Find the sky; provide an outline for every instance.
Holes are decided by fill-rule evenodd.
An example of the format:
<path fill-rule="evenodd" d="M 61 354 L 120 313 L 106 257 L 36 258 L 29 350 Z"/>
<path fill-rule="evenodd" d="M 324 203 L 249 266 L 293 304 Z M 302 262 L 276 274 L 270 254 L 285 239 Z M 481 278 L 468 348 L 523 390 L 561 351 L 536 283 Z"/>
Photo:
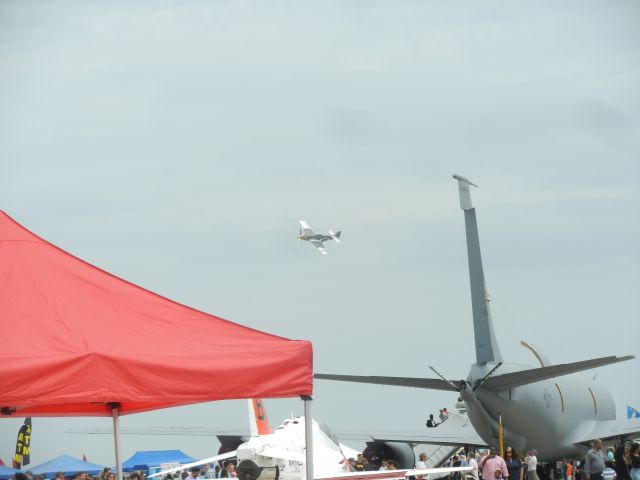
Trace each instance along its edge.
<path fill-rule="evenodd" d="M 515 362 L 536 364 L 519 340 L 528 340 L 558 363 L 609 355 L 638 354 L 640 247 L 640 28 L 640 5 L 634 1 L 355 1 L 58 1 L 4 0 L 0 7 L 0 208 L 35 233 L 95 265 L 177 301 L 251 327 L 314 343 L 315 372 L 430 377 L 429 364 L 451 378 L 465 378 L 474 357 L 463 220 L 453 173 L 463 174 L 481 187 L 473 190 L 496 334 L 504 357 Z M 446 392 L 316 382 L 313 412 L 340 432 L 421 428 L 428 414 L 455 403 L 455 395 Z M 63 453 L 113 465 L 112 437 L 67 433 L 73 428 L 110 426 L 110 419 L 33 419 L 32 466 Z M 164 410 L 122 418 L 122 427 L 174 426 L 243 427 L 247 424 L 245 401 L 237 400 Z M 589 372 L 612 391 L 620 418 L 628 405 L 640 406 L 639 359 Z M 137 450 L 179 448 L 196 458 L 217 454 L 216 438 L 129 436 L 122 438 L 124 459 Z M 300 218 L 319 231 L 342 230 L 341 245 L 329 244 L 326 258 L 296 238 Z M 0 459 L 9 463 L 21 419 L 0 419 Z M 303 411 L 300 400 L 265 401 L 272 423 Z"/>

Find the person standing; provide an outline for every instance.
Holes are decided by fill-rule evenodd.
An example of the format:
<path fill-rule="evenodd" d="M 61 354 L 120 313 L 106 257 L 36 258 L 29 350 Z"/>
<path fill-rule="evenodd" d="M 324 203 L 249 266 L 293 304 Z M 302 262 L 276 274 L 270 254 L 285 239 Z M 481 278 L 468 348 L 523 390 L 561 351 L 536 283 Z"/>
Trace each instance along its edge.
<path fill-rule="evenodd" d="M 585 459 L 585 464 L 584 469 L 586 480 L 602 480 L 602 473 L 605 468 L 605 456 L 603 450 L 603 441 L 597 438 L 593 443 L 592 448 L 587 453 Z"/>
<path fill-rule="evenodd" d="M 193 467 L 190 469 L 190 473 L 186 478 L 186 480 L 194 480 L 198 479 L 200 475 L 200 471 L 199 467 Z"/>
<path fill-rule="evenodd" d="M 630 464 L 631 468 L 630 473 L 631 480 L 640 480 L 640 443 L 632 443 L 630 450 Z"/>
<path fill-rule="evenodd" d="M 419 459 L 417 463 L 416 461 L 415 468 L 417 470 L 423 470 L 428 468 L 427 465 L 428 457 L 426 453 L 423 452 L 419 454 Z M 416 475 L 416 480 L 428 480 L 429 476 L 427 475 Z"/>
<path fill-rule="evenodd" d="M 539 480 L 537 469 L 538 462 L 537 459 L 537 450 L 530 450 L 525 458 L 525 462 L 527 467 L 527 476 L 528 480 Z"/>
<path fill-rule="evenodd" d="M 510 480 L 524 480 L 524 469 L 523 464 L 519 457 L 515 453 L 512 447 L 508 446 L 505 452 L 505 461 L 509 475 Z"/>
<path fill-rule="evenodd" d="M 573 465 L 571 461 L 567 461 L 565 465 L 566 476 L 566 480 L 573 480 Z"/>
<path fill-rule="evenodd" d="M 619 445 L 616 449 L 614 453 L 614 461 L 617 479 L 618 480 L 630 480 L 629 463 L 629 444 L 625 445 Z"/>
<path fill-rule="evenodd" d="M 478 463 L 475 458 L 474 452 L 470 451 L 467 455 L 467 464 L 473 469 L 467 474 L 471 476 L 472 476 L 474 480 L 479 480 L 479 467 Z"/>
<path fill-rule="evenodd" d="M 204 464 L 203 467 L 202 478 L 207 480 L 211 480 L 215 478 L 214 473 L 213 469 L 212 471 L 209 464 Z"/>
<path fill-rule="evenodd" d="M 490 447 L 489 455 L 485 456 L 481 462 L 480 467 L 482 470 L 482 479 L 495 479 L 496 471 L 500 470 L 501 474 L 501 478 L 505 478 L 509 477 L 509 473 L 507 467 L 503 458 L 498 455 L 496 447 Z"/>

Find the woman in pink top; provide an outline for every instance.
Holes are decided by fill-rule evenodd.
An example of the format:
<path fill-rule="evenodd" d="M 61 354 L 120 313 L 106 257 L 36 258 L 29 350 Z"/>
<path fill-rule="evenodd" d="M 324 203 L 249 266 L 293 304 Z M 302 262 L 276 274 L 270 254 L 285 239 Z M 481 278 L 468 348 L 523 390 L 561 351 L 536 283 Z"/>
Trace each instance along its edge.
<path fill-rule="evenodd" d="M 480 464 L 480 468 L 482 469 L 482 473 L 483 479 L 494 479 L 496 470 L 500 470 L 502 474 L 502 478 L 508 478 L 509 476 L 508 470 L 505 462 L 503 458 L 497 455 L 497 449 L 494 447 L 490 447 L 490 451 L 488 456 L 483 459 Z"/>

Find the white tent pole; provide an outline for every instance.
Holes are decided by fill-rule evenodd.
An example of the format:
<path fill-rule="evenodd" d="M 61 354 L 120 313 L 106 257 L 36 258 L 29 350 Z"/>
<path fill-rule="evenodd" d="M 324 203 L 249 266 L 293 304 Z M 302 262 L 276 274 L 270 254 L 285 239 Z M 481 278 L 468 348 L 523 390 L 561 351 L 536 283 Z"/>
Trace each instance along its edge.
<path fill-rule="evenodd" d="M 116 479 L 119 480 L 123 480 L 122 466 L 121 462 L 120 439 L 119 414 L 119 408 L 116 403 L 116 406 L 112 406 L 113 428 L 114 435 L 115 457 Z"/>
<path fill-rule="evenodd" d="M 306 480 L 314 480 L 313 451 L 313 419 L 311 411 L 311 406 L 312 396 L 301 396 L 304 403 L 305 431 L 305 460 Z"/>

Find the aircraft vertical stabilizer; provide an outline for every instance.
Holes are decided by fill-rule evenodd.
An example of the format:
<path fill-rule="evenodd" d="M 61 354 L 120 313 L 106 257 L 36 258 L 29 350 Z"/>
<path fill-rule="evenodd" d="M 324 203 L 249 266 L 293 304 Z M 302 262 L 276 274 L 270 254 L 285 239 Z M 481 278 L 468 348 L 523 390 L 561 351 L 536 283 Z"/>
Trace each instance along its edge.
<path fill-rule="evenodd" d="M 471 294 L 477 364 L 483 364 L 502 361 L 502 357 L 495 337 L 487 294 L 483 270 L 477 223 L 475 209 L 472 204 L 470 193 L 470 185 L 477 186 L 465 178 L 458 175 L 452 175 L 458 182 L 460 198 L 460 207 L 464 211 Z"/>
<path fill-rule="evenodd" d="M 263 404 L 262 399 L 249 399 L 248 402 L 249 410 L 250 428 L 251 436 L 256 437 L 260 435 L 265 435 L 273 433 L 269 424 Z"/>

